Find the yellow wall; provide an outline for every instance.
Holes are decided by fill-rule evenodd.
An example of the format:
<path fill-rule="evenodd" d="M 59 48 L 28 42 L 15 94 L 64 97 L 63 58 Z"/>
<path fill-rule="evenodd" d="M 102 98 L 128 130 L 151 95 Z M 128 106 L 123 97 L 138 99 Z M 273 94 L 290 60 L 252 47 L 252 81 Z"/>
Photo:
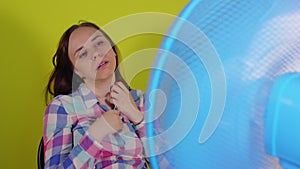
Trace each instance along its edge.
<path fill-rule="evenodd" d="M 178 1 L 170 0 L 93 0 L 88 1 L 64 0 L 38 1 L 40 0 L 0 0 L 0 30 L 1 34 L 0 43 L 1 55 L 0 70 L 1 86 L 0 106 L 1 120 L 0 127 L 1 131 L 0 154 L 0 168 L 10 169 L 23 168 L 36 168 L 36 156 L 37 146 L 42 134 L 42 122 L 45 105 L 43 94 L 49 73 L 52 70 L 51 59 L 61 35 L 71 24 L 76 23 L 80 20 L 86 20 L 95 22 L 101 26 L 121 17 L 140 12 L 162 12 L 177 15 L 184 7 L 188 2 L 188 0 L 182 0 Z M 152 34 L 146 34 L 127 38 L 119 43 L 124 58 L 137 50 L 148 48 L 157 48 L 163 36 Z M 142 76 L 148 74 L 142 71 L 132 82 L 132 86 L 145 90 L 146 80 L 148 79 Z M 153 26 L 161 26 L 164 30 L 170 23 L 166 23 L 159 23 Z M 122 31 L 122 27 L 118 30 Z"/>

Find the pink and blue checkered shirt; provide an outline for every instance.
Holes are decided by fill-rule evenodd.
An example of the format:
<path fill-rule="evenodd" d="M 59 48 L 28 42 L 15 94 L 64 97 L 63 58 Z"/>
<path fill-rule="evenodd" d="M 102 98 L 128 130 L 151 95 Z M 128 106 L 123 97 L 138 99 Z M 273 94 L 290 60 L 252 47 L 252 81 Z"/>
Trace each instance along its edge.
<path fill-rule="evenodd" d="M 60 168 L 69 169 L 103 168 L 108 169 L 122 168 L 131 169 L 138 169 L 145 168 L 144 152 L 141 138 L 145 136 L 145 128 L 144 123 L 135 126 L 123 115 L 123 122 L 124 126 L 122 130 L 113 134 L 105 136 L 101 143 L 97 142 L 87 131 L 90 125 L 108 109 L 102 104 L 101 104 L 93 93 L 87 88 L 85 84 L 81 84 L 77 91 L 69 95 L 60 95 L 54 98 L 48 106 L 45 113 L 44 120 L 44 142 L 45 164 L 46 169 Z M 140 111 L 144 112 L 144 99 L 142 91 L 132 90 L 131 93 Z"/>

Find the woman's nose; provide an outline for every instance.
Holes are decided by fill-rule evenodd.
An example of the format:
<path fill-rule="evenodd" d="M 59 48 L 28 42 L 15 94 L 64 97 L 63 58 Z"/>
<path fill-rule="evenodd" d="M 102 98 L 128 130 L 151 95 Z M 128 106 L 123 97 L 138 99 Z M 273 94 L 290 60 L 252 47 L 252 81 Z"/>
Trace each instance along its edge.
<path fill-rule="evenodd" d="M 104 55 L 100 52 L 95 52 L 93 56 L 92 55 L 92 60 L 96 60 L 98 56 L 100 58 Z"/>

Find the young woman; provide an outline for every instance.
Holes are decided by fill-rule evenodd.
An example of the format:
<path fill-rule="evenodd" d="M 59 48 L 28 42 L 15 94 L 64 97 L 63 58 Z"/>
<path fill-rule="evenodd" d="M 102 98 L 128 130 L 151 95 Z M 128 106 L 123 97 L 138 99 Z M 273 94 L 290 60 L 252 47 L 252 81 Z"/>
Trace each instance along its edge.
<path fill-rule="evenodd" d="M 121 168 L 145 168 L 145 161 L 141 139 L 145 134 L 143 110 L 144 105 L 143 92 L 130 89 L 117 70 L 118 62 L 118 52 L 117 48 L 107 34 L 96 25 L 88 22 L 84 22 L 70 27 L 63 35 L 60 40 L 57 50 L 53 58 L 54 69 L 47 86 L 47 91 L 46 98 L 50 94 L 55 96 L 48 105 L 44 118 L 44 136 L 45 168 Z"/>

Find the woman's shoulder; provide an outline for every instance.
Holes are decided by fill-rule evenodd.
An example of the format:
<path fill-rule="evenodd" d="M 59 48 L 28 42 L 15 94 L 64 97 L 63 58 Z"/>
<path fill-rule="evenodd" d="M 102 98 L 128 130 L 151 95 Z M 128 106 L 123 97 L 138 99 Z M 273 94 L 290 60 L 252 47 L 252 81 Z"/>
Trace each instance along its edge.
<path fill-rule="evenodd" d="M 58 104 L 67 103 L 71 103 L 72 101 L 73 99 L 74 101 L 74 93 L 71 94 L 65 95 L 63 95 L 63 94 L 55 96 L 50 102 L 50 104 Z"/>
<path fill-rule="evenodd" d="M 52 99 L 48 105 L 48 109 L 50 107 L 62 107 L 67 110 L 75 106 L 73 106 L 73 105 L 76 100 L 81 99 L 81 97 L 77 94 L 79 93 L 75 92 L 70 94 L 65 95 L 61 94 L 62 95 L 58 95 Z"/>

